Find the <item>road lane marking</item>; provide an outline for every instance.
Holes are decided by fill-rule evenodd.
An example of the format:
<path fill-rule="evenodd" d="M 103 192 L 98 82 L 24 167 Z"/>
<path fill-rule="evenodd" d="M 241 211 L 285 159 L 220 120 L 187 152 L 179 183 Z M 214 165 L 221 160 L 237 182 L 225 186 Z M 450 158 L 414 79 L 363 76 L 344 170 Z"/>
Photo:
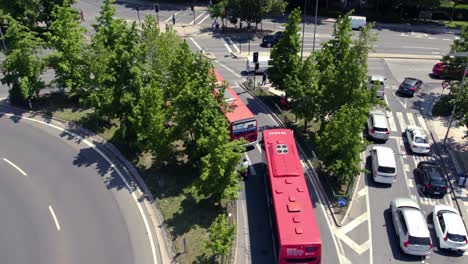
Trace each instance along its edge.
<path fill-rule="evenodd" d="M 423 47 L 416 46 L 402 46 L 402 48 L 413 49 L 419 49 L 434 50 L 440 50 L 440 48 Z"/>
<path fill-rule="evenodd" d="M 192 25 L 194 25 L 196 20 L 203 15 L 206 11 L 204 11 L 199 15 L 191 22 L 189 23 Z"/>
<path fill-rule="evenodd" d="M 421 115 L 417 114 L 416 113 L 416 118 L 418 121 L 420 125 L 420 127 L 424 129 L 426 133 L 429 133 L 429 131 L 427 127 L 426 123 L 424 119 Z"/>
<path fill-rule="evenodd" d="M 397 129 L 394 119 L 392 112 L 391 112 L 387 113 L 387 114 L 390 127 L 390 130 L 396 132 L 397 130 Z"/>
<path fill-rule="evenodd" d="M 231 49 L 225 39 L 223 39 L 224 45 L 228 51 L 229 53 L 233 53 L 232 49 Z"/>
<path fill-rule="evenodd" d="M 414 188 L 415 184 L 414 186 L 414 180 L 410 178 L 409 180 L 408 178 L 408 185 L 410 188 Z"/>
<path fill-rule="evenodd" d="M 222 63 L 216 60 L 213 61 L 217 63 L 221 66 L 236 76 L 236 77 L 241 78 L 242 76 L 237 73 L 233 70 Z"/>
<path fill-rule="evenodd" d="M 5 158 L 3 158 L 3 160 L 19 171 L 19 172 L 25 176 L 27 176 L 27 173 L 25 172 L 20 168 L 12 162 Z"/>
<path fill-rule="evenodd" d="M 250 172 L 250 175 L 255 176 L 256 174 L 256 172 L 252 165 L 252 163 L 249 157 L 247 156 L 249 155 L 245 155 L 245 157 L 247 160 L 249 164 L 249 167 L 248 168 Z"/>
<path fill-rule="evenodd" d="M 49 205 L 49 209 L 50 213 L 51 214 L 56 226 L 58 232 L 59 230 L 60 232 L 60 226 L 56 216 L 53 209 L 51 205 Z"/>
<path fill-rule="evenodd" d="M 405 171 L 410 172 L 411 171 L 410 168 L 409 164 L 405 163 L 404 166 Z"/>
<path fill-rule="evenodd" d="M 189 37 L 189 38 L 196 47 L 201 51 L 203 51 L 203 50 L 195 40 L 191 37 Z"/>
<path fill-rule="evenodd" d="M 255 146 L 261 155 L 262 152 L 262 148 L 261 150 L 260 144 L 255 144 Z"/>
<path fill-rule="evenodd" d="M 407 189 L 409 195 L 411 195 L 411 193 L 408 182 L 409 180 L 406 170 L 403 170 L 403 173 L 406 185 L 405 183 L 405 185 Z M 396 139 L 398 143 L 399 144 L 395 144 L 397 145 L 398 153 L 401 153 L 401 149 L 400 144 L 402 144 L 403 143 L 400 137 Z M 399 156 L 401 164 L 406 164 L 403 161 L 402 155 L 396 155 Z"/>
<path fill-rule="evenodd" d="M 416 124 L 414 119 L 412 113 L 406 113 L 410 126 L 416 126 Z"/>
<path fill-rule="evenodd" d="M 172 18 L 172 16 L 169 17 L 169 18 L 164 21 L 164 23 L 165 23 L 169 22 Z M 180 12 L 180 11 L 173 14 L 176 16 L 177 16 Z"/>
<path fill-rule="evenodd" d="M 143 209 L 140 203 L 140 198 L 136 196 L 136 192 L 135 192 L 133 187 L 131 186 L 118 167 L 115 167 L 115 170 L 131 195 L 139 210 L 139 212 L 143 220 L 146 231 L 150 244 L 152 254 L 153 258 L 153 263 L 158 264 L 155 245 L 154 242 L 152 232 L 145 214 L 144 215 Z M 69 130 L 59 126 L 39 120 L 32 118 L 17 115 L 5 112 L 0 112 L 0 114 L 7 116 L 11 116 L 45 125 L 56 129 L 60 131 L 68 134 L 75 138 L 79 139 L 83 143 L 87 145 L 94 150 L 112 166 L 115 166 L 111 161 L 95 144 L 91 142 L 87 139 Z M 164 241 L 162 237 L 158 237 L 158 241 Z M 159 236 L 157 230 L 155 230 L 157 236 Z"/>
<path fill-rule="evenodd" d="M 211 16 L 209 14 L 205 16 L 202 20 L 197 23 L 199 25 L 203 22 L 208 18 Z"/>
<path fill-rule="evenodd" d="M 230 37 L 226 37 L 226 38 L 230 44 L 234 47 L 235 50 L 236 48 L 236 52 L 238 52 L 239 54 L 240 50 L 237 46 L 232 40 Z"/>
<path fill-rule="evenodd" d="M 368 220 L 369 216 L 368 212 L 366 212 L 354 219 L 346 225 L 342 227 L 337 230 L 338 233 L 345 234 L 356 228 L 358 226 L 365 221 Z"/>
<path fill-rule="evenodd" d="M 403 116 L 403 113 L 401 112 L 396 112 L 398 123 L 399 121 L 400 126 L 400 130 L 403 131 L 406 129 L 406 122 Z"/>

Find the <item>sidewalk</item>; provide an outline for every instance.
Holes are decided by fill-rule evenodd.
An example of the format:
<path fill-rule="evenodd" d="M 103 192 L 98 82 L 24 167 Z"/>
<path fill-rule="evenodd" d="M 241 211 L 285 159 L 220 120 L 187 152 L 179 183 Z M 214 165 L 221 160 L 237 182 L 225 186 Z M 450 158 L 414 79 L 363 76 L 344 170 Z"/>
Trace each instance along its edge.
<path fill-rule="evenodd" d="M 454 196 L 466 225 L 468 222 L 468 190 L 466 187 L 462 188 L 458 187 L 457 182 L 457 175 L 461 173 L 468 173 L 468 139 L 463 139 L 466 129 L 462 126 L 453 126 L 450 130 L 447 140 L 447 144 L 442 144 L 448 127 L 449 117 L 434 117 L 427 120 L 431 134 L 433 138 L 435 147 L 440 153 L 441 160 L 447 171 L 448 178 L 452 184 Z"/>

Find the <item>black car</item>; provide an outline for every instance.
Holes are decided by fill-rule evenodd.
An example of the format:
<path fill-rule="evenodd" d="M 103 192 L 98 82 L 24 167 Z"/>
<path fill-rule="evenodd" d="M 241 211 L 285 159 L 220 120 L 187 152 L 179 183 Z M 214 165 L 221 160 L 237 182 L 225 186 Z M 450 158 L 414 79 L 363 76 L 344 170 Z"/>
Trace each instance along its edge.
<path fill-rule="evenodd" d="M 411 96 L 412 96 L 423 87 L 423 83 L 421 80 L 414 78 L 410 78 L 408 77 L 404 79 L 404 80 L 400 85 L 398 89 L 398 92 L 404 94 Z"/>
<path fill-rule="evenodd" d="M 423 193 L 427 194 L 440 195 L 444 196 L 448 191 L 448 184 L 446 180 L 440 167 L 436 163 L 432 162 L 428 162 L 424 161 L 419 163 L 416 172 L 417 175 L 421 181 L 422 185 L 422 189 Z"/>
<path fill-rule="evenodd" d="M 276 33 L 272 35 L 268 35 L 263 37 L 262 40 L 261 46 L 270 48 L 271 47 L 275 44 L 279 42 L 279 40 L 283 34 L 283 32 L 276 32 Z"/>

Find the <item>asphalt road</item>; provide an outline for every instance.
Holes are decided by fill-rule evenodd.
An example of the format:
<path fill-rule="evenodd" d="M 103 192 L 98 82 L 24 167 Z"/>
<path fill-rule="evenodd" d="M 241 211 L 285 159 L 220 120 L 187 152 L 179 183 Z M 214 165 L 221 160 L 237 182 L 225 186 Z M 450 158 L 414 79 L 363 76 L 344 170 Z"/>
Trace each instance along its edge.
<path fill-rule="evenodd" d="M 0 136 L 0 208 L 2 215 L 0 238 L 0 255 L 3 263 L 58 263 L 155 263 L 147 234 L 153 230 L 147 230 L 136 201 L 114 169 L 98 152 L 84 142 L 48 125 L 5 114 L 11 110 L 7 107 L 0 106 L 0 125 L 2 132 Z"/>

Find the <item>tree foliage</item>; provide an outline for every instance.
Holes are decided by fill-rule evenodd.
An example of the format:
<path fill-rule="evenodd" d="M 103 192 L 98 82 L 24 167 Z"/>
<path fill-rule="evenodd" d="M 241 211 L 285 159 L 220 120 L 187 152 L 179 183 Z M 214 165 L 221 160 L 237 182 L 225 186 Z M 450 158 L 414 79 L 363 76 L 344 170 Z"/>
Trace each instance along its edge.
<path fill-rule="evenodd" d="M 38 55 L 42 53 L 44 43 L 37 35 L 37 33 L 31 31 L 26 27 L 22 25 L 11 17 L 7 17 L 9 22 L 9 26 L 5 34 L 5 38 L 9 39 L 9 48 L 5 55 L 7 55 L 3 65 L 4 76 L 1 81 L 9 86 L 10 100 L 12 104 L 21 105 L 25 105 L 29 100 L 38 96 L 40 90 L 45 86 L 39 75 L 44 71 L 45 65 L 44 60 Z"/>
<path fill-rule="evenodd" d="M 300 30 L 301 14 L 300 9 L 297 8 L 290 13 L 288 23 L 284 32 L 278 43 L 274 46 L 271 52 L 271 66 L 268 70 L 268 74 L 273 86 L 279 90 L 285 91 L 287 95 L 290 84 L 295 82 L 300 70 L 301 64 L 299 55 L 300 47 L 300 36 L 299 34 Z"/>
<path fill-rule="evenodd" d="M 85 29 L 80 26 L 80 18 L 78 13 L 74 8 L 70 7 L 68 1 L 64 0 L 62 6 L 57 6 L 52 13 L 53 21 L 51 25 L 51 31 L 45 34 L 49 40 L 49 46 L 53 52 L 48 58 L 50 66 L 55 70 L 55 78 L 54 82 L 61 88 L 67 88 L 72 95 L 79 94 L 83 94 L 82 87 L 84 87 L 86 78 L 84 76 L 87 63 L 84 56 L 86 47 L 84 39 Z"/>
<path fill-rule="evenodd" d="M 360 160 L 360 154 L 365 148 L 365 144 L 360 134 L 362 131 L 363 125 L 366 121 L 366 116 L 362 114 L 362 111 L 352 106 L 343 105 L 339 110 L 325 126 L 323 130 L 317 139 L 318 147 L 321 159 L 325 165 L 327 171 L 339 178 L 341 182 L 348 182 L 362 171 L 359 164 Z"/>
<path fill-rule="evenodd" d="M 227 218 L 225 214 L 219 214 L 216 218 L 212 224 L 209 229 L 209 237 L 208 241 L 204 246 L 209 250 L 215 255 L 227 256 L 230 248 L 234 240 L 235 226 L 231 224 L 229 224 Z"/>

